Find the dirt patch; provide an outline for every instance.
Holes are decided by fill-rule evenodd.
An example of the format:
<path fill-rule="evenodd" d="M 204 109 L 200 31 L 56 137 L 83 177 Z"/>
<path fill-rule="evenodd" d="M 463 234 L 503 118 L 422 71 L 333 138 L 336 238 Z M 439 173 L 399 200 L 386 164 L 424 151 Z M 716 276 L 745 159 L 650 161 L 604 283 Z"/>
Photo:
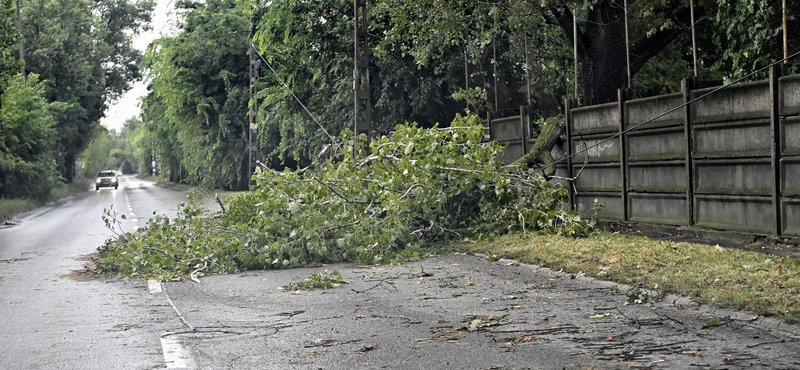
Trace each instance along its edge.
<path fill-rule="evenodd" d="M 611 221 L 601 221 L 597 225 L 605 231 L 630 235 L 644 236 L 652 239 L 679 242 L 685 242 L 713 246 L 717 245 L 730 248 L 734 248 L 778 256 L 800 258 L 800 239 L 737 233 L 678 226 L 658 225 L 617 222 Z"/>
<path fill-rule="evenodd" d="M 100 258 L 100 254 L 98 253 L 93 253 L 91 254 L 75 258 L 76 261 L 87 261 L 94 262 Z"/>
<path fill-rule="evenodd" d="M 63 278 L 68 278 L 75 281 L 81 282 L 85 282 L 93 280 L 99 279 L 99 277 L 95 272 L 91 271 L 87 268 L 79 270 L 73 270 L 71 273 L 60 276 Z"/>
<path fill-rule="evenodd" d="M 80 261 L 87 261 L 83 269 L 75 270 L 68 274 L 62 276 L 62 278 L 68 278 L 80 282 L 87 282 L 87 281 L 99 279 L 99 276 L 96 272 L 95 266 L 95 262 L 99 257 L 99 252 L 75 258 L 75 260 Z"/>

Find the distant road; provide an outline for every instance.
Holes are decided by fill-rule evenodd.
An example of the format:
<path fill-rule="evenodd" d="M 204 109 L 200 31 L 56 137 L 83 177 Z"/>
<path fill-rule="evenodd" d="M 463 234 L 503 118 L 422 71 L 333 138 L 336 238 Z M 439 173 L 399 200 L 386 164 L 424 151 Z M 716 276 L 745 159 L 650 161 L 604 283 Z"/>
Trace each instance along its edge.
<path fill-rule="evenodd" d="M 165 367 L 160 336 L 170 328 L 181 325 L 162 295 L 151 295 L 146 282 L 91 279 L 84 268 L 87 256 L 95 252 L 111 234 L 101 218 L 104 209 L 112 207 L 115 211 L 126 214 L 127 220 L 122 221 L 125 229 L 130 231 L 145 223 L 146 217 L 154 212 L 175 214 L 178 203 L 185 200 L 185 194 L 156 187 L 152 182 L 140 180 L 132 176 L 123 176 L 118 189 L 105 188 L 95 191 L 93 185 L 87 182 L 87 191 L 57 204 L 40 208 L 12 220 L 13 226 L 0 226 L 0 335 L 0 369 L 149 369 Z"/>

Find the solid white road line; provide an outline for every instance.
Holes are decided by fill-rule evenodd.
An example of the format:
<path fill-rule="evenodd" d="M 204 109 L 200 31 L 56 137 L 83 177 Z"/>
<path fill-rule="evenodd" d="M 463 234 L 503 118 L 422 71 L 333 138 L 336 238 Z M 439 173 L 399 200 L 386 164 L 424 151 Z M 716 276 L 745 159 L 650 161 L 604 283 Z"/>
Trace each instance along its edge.
<path fill-rule="evenodd" d="M 161 341 L 166 367 L 171 369 L 178 368 L 188 368 L 187 358 L 184 353 L 180 344 L 177 340 L 169 338 L 161 338 Z"/>

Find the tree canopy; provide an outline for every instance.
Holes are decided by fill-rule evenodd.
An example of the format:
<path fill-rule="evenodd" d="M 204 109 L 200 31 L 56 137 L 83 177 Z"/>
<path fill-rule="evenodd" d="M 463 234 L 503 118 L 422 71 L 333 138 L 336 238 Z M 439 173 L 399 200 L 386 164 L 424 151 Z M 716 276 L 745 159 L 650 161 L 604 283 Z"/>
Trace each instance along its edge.
<path fill-rule="evenodd" d="M 44 94 L 49 101 L 67 103 L 67 108 L 56 117 L 56 156 L 61 174 L 70 183 L 74 177 L 76 157 L 87 145 L 110 103 L 130 88 L 132 83 L 140 77 L 138 65 L 142 54 L 132 47 L 132 38 L 149 25 L 154 0 L 22 0 L 22 36 L 25 42 L 26 69 L 40 75 L 47 82 Z"/>
<path fill-rule="evenodd" d="M 239 0 L 211 0 L 203 2 L 182 1 L 175 4 L 182 14 L 179 33 L 173 37 L 164 37 L 154 42 L 149 49 L 143 64 L 148 73 L 150 91 L 143 104 L 143 122 L 157 143 L 152 145 L 158 153 L 163 171 L 172 181 L 183 181 L 210 187 L 242 188 L 247 186 L 247 148 L 246 144 L 248 95 L 248 41 L 246 36 L 249 25 L 246 12 L 249 3 Z"/>
<path fill-rule="evenodd" d="M 574 96 L 573 42 L 577 42 L 579 92 L 582 106 L 616 100 L 618 88 L 628 87 L 625 41 L 625 4 L 627 8 L 631 74 L 634 96 L 646 96 L 679 91 L 681 79 L 693 75 L 688 1 L 678 0 L 570 0 L 519 0 L 446 2 L 399 0 L 368 1 L 372 128 L 384 135 L 400 122 L 418 122 L 421 127 L 445 126 L 469 105 L 459 99 L 468 95 L 485 99 L 470 109 L 482 117 L 488 109 L 498 115 L 528 104 L 534 116 L 547 117 L 559 114 L 565 98 Z M 308 166 L 337 133 L 353 125 L 353 1 L 346 0 L 319 2 L 289 0 L 249 3 L 232 0 L 204 2 L 183 1 L 176 4 L 181 21 L 178 35 L 161 39 L 152 46 L 144 64 L 151 76 L 150 95 L 144 100 L 143 127 L 151 139 L 142 141 L 172 180 L 242 189 L 248 181 L 237 174 L 246 173 L 247 105 L 257 104 L 262 162 L 273 168 Z M 700 79 L 730 79 L 780 57 L 779 34 L 782 27 L 777 9 L 769 0 L 742 2 L 697 0 L 695 9 Z M 256 82 L 257 98 L 249 102 L 246 58 L 251 40 L 257 49 L 260 75 Z M 790 48 L 800 46 L 797 22 L 791 22 L 800 11 L 800 5 L 790 4 Z"/>

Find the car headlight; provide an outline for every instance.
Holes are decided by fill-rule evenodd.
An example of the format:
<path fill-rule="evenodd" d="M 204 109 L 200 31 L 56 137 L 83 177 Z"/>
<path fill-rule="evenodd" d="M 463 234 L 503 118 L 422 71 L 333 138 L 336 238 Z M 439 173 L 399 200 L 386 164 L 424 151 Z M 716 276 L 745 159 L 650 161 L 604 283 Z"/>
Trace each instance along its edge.
<path fill-rule="evenodd" d="M 111 178 L 111 181 L 112 183 L 117 181 L 117 179 L 115 178 Z"/>
<path fill-rule="evenodd" d="M 101 179 L 97 178 L 99 179 L 95 179 L 97 180 L 94 182 L 99 183 L 101 182 Z"/>

